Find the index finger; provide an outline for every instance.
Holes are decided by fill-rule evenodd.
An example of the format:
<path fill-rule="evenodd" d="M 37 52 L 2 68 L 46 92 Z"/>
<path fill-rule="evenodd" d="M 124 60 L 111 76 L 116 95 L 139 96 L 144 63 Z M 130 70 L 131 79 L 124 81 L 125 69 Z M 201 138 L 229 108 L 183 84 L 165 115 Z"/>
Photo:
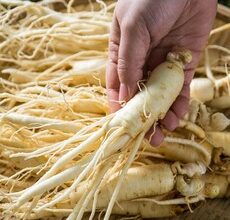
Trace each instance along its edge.
<path fill-rule="evenodd" d="M 114 112 L 120 109 L 119 98 L 119 91 L 120 83 L 117 71 L 118 53 L 119 46 L 120 42 L 120 30 L 118 22 L 115 16 L 116 15 L 114 15 L 111 28 L 109 42 L 109 49 L 108 54 L 109 58 L 106 70 L 106 82 L 107 94 L 110 108 L 111 112 Z"/>

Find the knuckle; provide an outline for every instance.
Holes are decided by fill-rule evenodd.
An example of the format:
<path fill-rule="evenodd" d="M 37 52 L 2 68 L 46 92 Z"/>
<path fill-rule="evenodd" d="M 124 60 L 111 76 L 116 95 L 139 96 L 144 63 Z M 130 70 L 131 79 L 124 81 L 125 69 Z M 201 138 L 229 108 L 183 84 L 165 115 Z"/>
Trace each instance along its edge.
<path fill-rule="evenodd" d="M 122 58 L 118 58 L 118 62 L 117 66 L 118 74 L 121 75 L 125 75 L 127 73 L 128 69 L 128 65 L 126 60 Z"/>
<path fill-rule="evenodd" d="M 120 80 L 123 81 L 125 81 L 128 76 L 128 65 L 127 61 L 121 58 L 118 58 L 117 68 L 117 72 Z"/>
<path fill-rule="evenodd" d="M 109 44 L 109 58 L 112 62 L 117 63 L 118 55 L 119 45 L 112 41 L 110 41 Z"/>
<path fill-rule="evenodd" d="M 177 127 L 174 122 L 168 121 L 170 122 L 165 123 L 164 125 L 166 129 L 170 131 L 174 131 L 176 128 Z"/>
<path fill-rule="evenodd" d="M 109 43 L 109 50 L 112 51 L 117 51 L 118 53 L 118 49 L 119 45 L 115 42 L 111 40 Z"/>

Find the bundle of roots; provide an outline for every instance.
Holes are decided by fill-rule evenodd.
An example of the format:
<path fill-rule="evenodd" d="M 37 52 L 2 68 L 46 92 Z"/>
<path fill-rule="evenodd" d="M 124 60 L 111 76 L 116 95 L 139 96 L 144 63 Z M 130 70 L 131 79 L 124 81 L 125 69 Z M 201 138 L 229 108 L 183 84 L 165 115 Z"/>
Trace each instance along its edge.
<path fill-rule="evenodd" d="M 3 219 L 84 219 L 93 219 L 96 215 L 107 220 L 114 214 L 147 218 L 175 216 L 188 210 L 192 211 L 201 201 L 208 199 L 230 197 L 230 87 L 229 64 L 230 50 L 223 45 L 217 43 L 208 45 L 204 52 L 204 62 L 198 67 L 191 85 L 191 97 L 189 111 L 174 132 L 164 131 L 166 138 L 158 148 L 151 146 L 145 135 L 151 126 L 163 118 L 181 90 L 184 80 L 183 66 L 192 60 L 190 52 L 183 48 L 175 48 L 167 56 L 166 60 L 155 69 L 146 82 L 140 85 L 140 92 L 115 114 L 109 114 L 105 85 L 105 71 L 109 30 L 115 3 L 98 0 L 87 5 L 75 5 L 74 1 L 54 0 L 44 0 L 37 3 L 15 0 L 10 1 L 0 0 L 0 142 L 0 211 Z M 230 25 L 225 25 L 211 31 L 211 37 L 229 31 Z"/>

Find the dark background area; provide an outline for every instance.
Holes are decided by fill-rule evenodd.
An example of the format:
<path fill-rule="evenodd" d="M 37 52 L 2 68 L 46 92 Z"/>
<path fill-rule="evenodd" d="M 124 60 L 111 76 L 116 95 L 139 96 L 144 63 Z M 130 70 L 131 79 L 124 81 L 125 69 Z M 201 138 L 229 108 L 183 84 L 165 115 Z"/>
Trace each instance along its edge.
<path fill-rule="evenodd" d="M 218 2 L 229 7 L 230 7 L 230 0 L 218 0 Z"/>

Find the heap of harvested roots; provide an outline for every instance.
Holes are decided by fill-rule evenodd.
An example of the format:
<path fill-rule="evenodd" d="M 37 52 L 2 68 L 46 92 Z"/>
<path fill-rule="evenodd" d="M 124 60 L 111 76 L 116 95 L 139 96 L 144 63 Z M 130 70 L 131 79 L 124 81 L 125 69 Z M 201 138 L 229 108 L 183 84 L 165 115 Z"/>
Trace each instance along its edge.
<path fill-rule="evenodd" d="M 84 6 L 73 6 L 73 2 L 44 0 L 39 3 L 34 3 L 15 0 L 10 1 L 0 0 L 0 155 L 0 217 L 22 219 L 60 219 L 64 217 L 71 219 L 81 219 L 88 212 L 88 219 L 93 219 L 97 212 L 107 220 L 113 214 L 147 217 L 158 217 L 173 216 L 188 210 L 192 211 L 201 200 L 230 197 L 230 79 L 229 70 L 230 50 L 223 42 L 208 45 L 204 52 L 204 61 L 197 69 L 195 77 L 191 85 L 190 111 L 180 123 L 179 128 L 173 132 L 164 131 L 166 136 L 165 141 L 157 148 L 152 147 L 144 137 L 146 126 L 141 131 L 133 129 L 133 125 L 117 123 L 130 119 L 124 110 L 109 116 L 105 87 L 105 70 L 107 55 L 108 34 L 115 4 L 101 1 Z M 145 123 L 153 117 L 155 122 L 164 115 L 152 115 L 147 104 L 140 119 Z M 212 31 L 210 40 L 229 31 L 230 25 L 227 24 Z M 172 52 L 168 57 L 169 63 L 175 58 Z M 141 94 L 148 92 L 143 86 Z"/>

